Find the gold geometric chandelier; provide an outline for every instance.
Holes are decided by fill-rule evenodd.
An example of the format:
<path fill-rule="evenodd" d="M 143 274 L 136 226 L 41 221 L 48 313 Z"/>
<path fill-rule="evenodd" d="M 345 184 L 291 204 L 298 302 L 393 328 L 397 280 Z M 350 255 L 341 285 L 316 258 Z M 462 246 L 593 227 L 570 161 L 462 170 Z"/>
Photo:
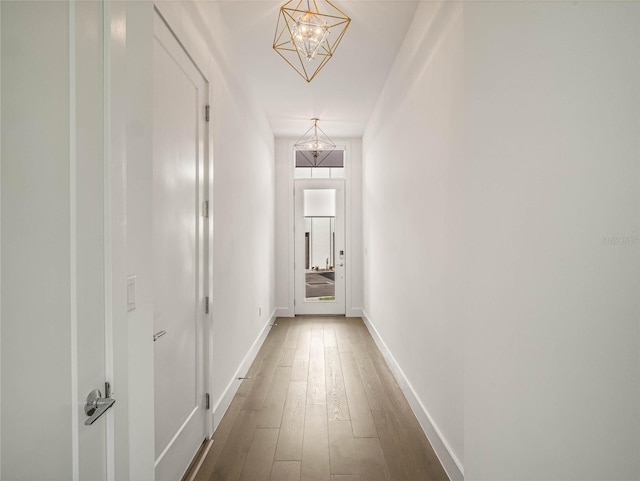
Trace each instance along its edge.
<path fill-rule="evenodd" d="M 308 82 L 312 80 L 330 59 L 335 51 L 350 23 L 351 19 L 328 0 L 290 0 L 281 7 L 273 43 L 274 50 L 301 76 Z"/>
<path fill-rule="evenodd" d="M 312 167 L 318 167 L 329 154 L 333 150 L 336 148 L 336 144 L 326 135 L 318 125 L 319 118 L 312 118 L 313 125 L 302 135 L 294 145 L 294 149 L 300 152 L 307 160 Z M 314 158 L 309 158 L 309 155 Z"/>

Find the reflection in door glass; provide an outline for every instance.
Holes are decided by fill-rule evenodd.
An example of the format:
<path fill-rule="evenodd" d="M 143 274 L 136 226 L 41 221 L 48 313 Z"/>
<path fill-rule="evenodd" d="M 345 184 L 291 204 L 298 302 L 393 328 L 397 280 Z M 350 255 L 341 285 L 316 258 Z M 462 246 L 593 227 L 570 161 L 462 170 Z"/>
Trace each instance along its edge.
<path fill-rule="evenodd" d="M 306 301 L 335 301 L 335 217 L 305 217 L 305 273 Z"/>

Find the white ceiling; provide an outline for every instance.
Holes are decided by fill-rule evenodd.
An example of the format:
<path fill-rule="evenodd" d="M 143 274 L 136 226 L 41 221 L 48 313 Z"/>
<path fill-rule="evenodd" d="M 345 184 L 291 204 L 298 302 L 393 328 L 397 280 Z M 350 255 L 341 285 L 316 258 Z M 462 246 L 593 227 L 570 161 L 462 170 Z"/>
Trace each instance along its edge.
<path fill-rule="evenodd" d="M 360 137 L 362 134 L 418 5 L 417 1 L 334 0 L 334 4 L 353 20 L 334 55 L 311 83 L 306 83 L 272 48 L 273 40 L 280 7 L 285 1 L 232 1 L 220 2 L 220 8 L 234 44 L 236 58 L 246 67 L 246 74 L 257 97 L 263 106 L 275 136 L 300 137 L 311 124 L 310 119 L 315 116 L 320 119 L 319 126 L 331 137 Z"/>

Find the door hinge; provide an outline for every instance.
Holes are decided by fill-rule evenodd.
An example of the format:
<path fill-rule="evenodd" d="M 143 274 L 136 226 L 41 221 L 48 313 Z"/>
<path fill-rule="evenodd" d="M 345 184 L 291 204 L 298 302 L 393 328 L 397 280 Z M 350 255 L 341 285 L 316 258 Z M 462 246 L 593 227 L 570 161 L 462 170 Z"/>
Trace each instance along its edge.
<path fill-rule="evenodd" d="M 208 123 L 210 120 L 210 107 L 211 106 L 207 105 L 205 107 L 205 119 Z"/>
<path fill-rule="evenodd" d="M 205 409 L 208 410 L 210 409 L 210 395 L 209 393 L 205 393 Z"/>
<path fill-rule="evenodd" d="M 205 301 L 205 313 L 209 314 L 210 305 L 210 301 L 209 296 L 206 296 Z"/>
<path fill-rule="evenodd" d="M 209 202 L 207 199 L 204 203 L 203 214 L 205 218 L 209 218 Z"/>

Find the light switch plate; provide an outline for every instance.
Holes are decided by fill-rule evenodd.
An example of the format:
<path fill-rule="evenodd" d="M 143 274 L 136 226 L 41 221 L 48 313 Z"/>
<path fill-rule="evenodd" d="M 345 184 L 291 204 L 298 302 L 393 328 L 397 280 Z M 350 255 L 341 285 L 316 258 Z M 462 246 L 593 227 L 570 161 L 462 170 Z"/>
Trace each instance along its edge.
<path fill-rule="evenodd" d="M 136 276 L 127 276 L 127 305 L 128 311 L 132 311 L 136 309 Z"/>

